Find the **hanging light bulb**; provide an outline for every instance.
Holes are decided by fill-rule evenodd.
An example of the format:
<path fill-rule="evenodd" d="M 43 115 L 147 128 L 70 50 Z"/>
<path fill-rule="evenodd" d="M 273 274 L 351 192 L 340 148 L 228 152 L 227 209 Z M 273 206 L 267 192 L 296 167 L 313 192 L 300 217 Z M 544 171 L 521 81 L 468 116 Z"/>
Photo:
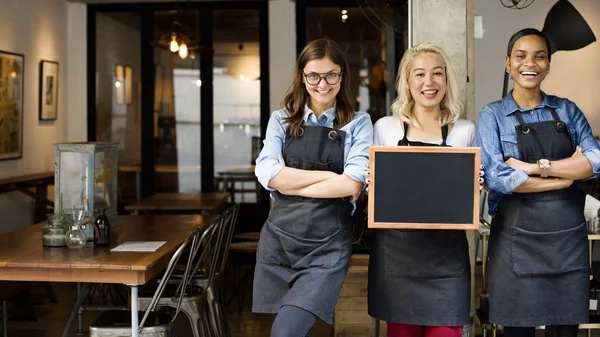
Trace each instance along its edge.
<path fill-rule="evenodd" d="M 186 44 L 182 42 L 180 46 L 179 47 L 179 56 L 183 59 L 185 59 L 188 55 L 188 49 Z"/>
<path fill-rule="evenodd" d="M 171 37 L 172 41 L 171 39 L 170 45 L 169 47 L 170 51 L 174 53 L 178 51 L 180 47 L 179 46 L 176 40 L 177 37 L 174 33 Z"/>
<path fill-rule="evenodd" d="M 348 18 L 348 11 L 346 9 L 342 9 L 341 12 L 342 16 L 341 14 L 341 19 L 342 23 L 345 23 Z"/>

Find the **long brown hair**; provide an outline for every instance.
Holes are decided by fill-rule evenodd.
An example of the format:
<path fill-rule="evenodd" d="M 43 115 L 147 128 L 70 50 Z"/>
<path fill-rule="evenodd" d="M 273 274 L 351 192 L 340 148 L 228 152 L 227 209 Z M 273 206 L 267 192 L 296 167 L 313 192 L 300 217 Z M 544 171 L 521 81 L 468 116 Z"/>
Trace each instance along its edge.
<path fill-rule="evenodd" d="M 285 108 L 288 115 L 284 120 L 288 125 L 291 134 L 298 135 L 303 121 L 304 111 L 304 107 L 310 96 L 303 82 L 303 70 L 307 63 L 313 60 L 319 60 L 327 57 L 334 63 L 341 67 L 341 86 L 336 98 L 336 113 L 337 127 L 340 128 L 346 125 L 353 119 L 354 113 L 354 102 L 351 95 L 350 78 L 350 74 L 348 64 L 342 50 L 336 42 L 330 39 L 323 38 L 312 41 L 306 45 L 298 57 L 295 68 L 293 81 L 282 102 L 282 106 Z"/>

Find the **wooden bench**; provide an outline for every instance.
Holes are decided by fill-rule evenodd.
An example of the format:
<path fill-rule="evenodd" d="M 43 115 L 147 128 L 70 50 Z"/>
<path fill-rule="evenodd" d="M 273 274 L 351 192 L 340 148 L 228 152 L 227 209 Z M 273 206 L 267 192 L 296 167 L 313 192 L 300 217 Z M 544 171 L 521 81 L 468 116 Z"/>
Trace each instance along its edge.
<path fill-rule="evenodd" d="M 367 296 L 368 268 L 369 254 L 356 254 L 351 256 L 350 267 L 334 312 L 334 337 L 363 337 L 372 335 L 373 321 L 368 313 Z M 385 322 L 380 322 L 379 336 L 387 336 L 387 331 Z"/>
<path fill-rule="evenodd" d="M 19 191 L 31 197 L 35 200 L 34 209 L 34 223 L 38 223 L 44 221 L 48 212 L 48 206 L 54 208 L 54 203 L 47 198 L 48 189 L 48 185 L 54 185 L 54 172 L 47 172 L 45 173 L 41 173 L 0 179 L 0 194 L 15 191 Z M 35 189 L 35 191 L 30 191 L 31 187 Z"/>

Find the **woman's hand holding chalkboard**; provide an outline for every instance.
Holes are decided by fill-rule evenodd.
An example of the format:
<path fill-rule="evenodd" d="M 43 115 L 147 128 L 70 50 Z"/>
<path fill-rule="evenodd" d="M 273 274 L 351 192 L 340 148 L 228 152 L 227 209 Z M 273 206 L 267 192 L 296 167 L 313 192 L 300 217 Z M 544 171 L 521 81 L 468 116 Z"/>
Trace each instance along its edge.
<path fill-rule="evenodd" d="M 371 183 L 372 179 L 371 180 L 372 175 L 370 170 L 369 169 L 369 165 L 367 162 L 367 166 L 366 175 L 367 175 L 365 188 L 363 190 L 365 194 L 368 194 L 369 188 L 369 184 Z"/>
<path fill-rule="evenodd" d="M 483 165 L 480 165 L 480 171 L 478 173 L 478 181 L 480 185 L 480 192 L 483 188 L 484 180 L 484 178 L 485 173 Z"/>

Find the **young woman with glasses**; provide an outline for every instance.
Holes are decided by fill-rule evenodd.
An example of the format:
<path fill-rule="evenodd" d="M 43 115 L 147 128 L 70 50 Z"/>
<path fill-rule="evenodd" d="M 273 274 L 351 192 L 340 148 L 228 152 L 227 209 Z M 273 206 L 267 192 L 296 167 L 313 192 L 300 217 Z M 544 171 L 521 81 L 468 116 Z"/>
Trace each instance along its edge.
<path fill-rule="evenodd" d="M 257 254 L 253 294 L 253 312 L 278 313 L 271 329 L 271 337 L 310 336 L 310 331 L 317 318 L 332 323 L 334 309 L 348 269 L 351 252 L 351 217 L 354 197 L 359 194 L 365 182 L 369 151 L 372 140 L 372 125 L 369 115 L 363 112 L 355 112 L 350 87 L 349 69 L 342 50 L 333 40 L 319 39 L 308 44 L 298 57 L 292 84 L 283 101 L 283 109 L 273 112 L 269 121 L 263 148 L 256 162 L 256 175 L 261 184 L 270 191 L 274 202 L 268 218 L 261 231 Z"/>

